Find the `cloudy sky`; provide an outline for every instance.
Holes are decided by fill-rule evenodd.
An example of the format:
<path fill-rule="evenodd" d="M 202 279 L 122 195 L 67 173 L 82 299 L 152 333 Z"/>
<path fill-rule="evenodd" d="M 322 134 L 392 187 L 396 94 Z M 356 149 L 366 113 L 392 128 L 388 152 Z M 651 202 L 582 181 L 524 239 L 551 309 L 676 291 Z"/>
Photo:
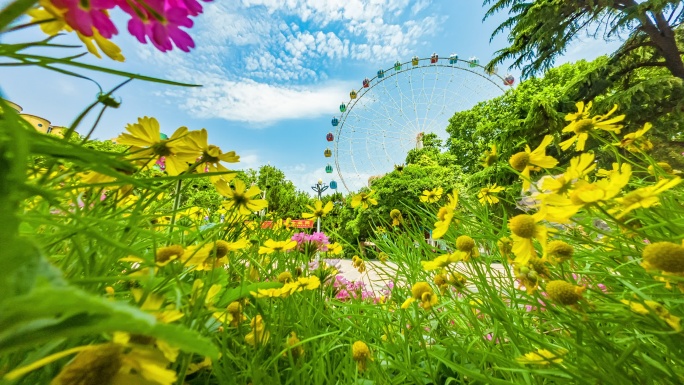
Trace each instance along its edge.
<path fill-rule="evenodd" d="M 303 191 L 320 178 L 331 179 L 323 169 L 328 162 L 322 154 L 327 145 L 324 135 L 331 129 L 330 118 L 338 112 L 340 102 L 349 100 L 349 90 L 359 89 L 363 77 L 373 77 L 378 68 L 389 68 L 396 60 L 407 61 L 414 55 L 427 58 L 434 51 L 444 57 L 456 51 L 463 58 L 475 56 L 485 63 L 496 50 L 505 46 L 504 36 L 500 36 L 490 43 L 489 35 L 505 15 L 482 22 L 484 11 L 479 0 L 226 0 L 208 3 L 190 31 L 197 47 L 189 54 L 178 51 L 160 53 L 150 45 L 140 45 L 125 29 L 126 18 L 121 14 L 113 14 L 121 33 L 113 39 L 122 49 L 127 60 L 123 63 L 87 58 L 87 62 L 127 71 L 201 85 L 196 88 L 185 88 L 134 81 L 115 94 L 124 102 L 118 110 L 108 110 L 93 136 L 103 139 L 113 138 L 139 116 L 154 116 L 161 122 L 163 132 L 172 133 L 179 125 L 194 129 L 207 128 L 211 142 L 226 150 L 235 150 L 242 158 L 239 168 L 254 168 L 269 163 L 281 169 Z M 26 113 L 42 116 L 56 125 L 68 125 L 99 91 L 95 83 L 39 69 L 2 67 L 0 76 L 5 97 L 22 106 Z M 571 48 L 561 62 L 594 57 L 612 50 L 613 46 L 587 39 Z M 35 40 L 43 37 L 38 29 L 11 33 L 3 38 L 8 42 Z M 122 80 L 114 77 L 93 72 L 85 73 L 107 90 Z M 73 36 L 59 37 L 60 43 L 75 43 Z M 80 127 L 79 132 L 86 132 L 90 127 Z"/>

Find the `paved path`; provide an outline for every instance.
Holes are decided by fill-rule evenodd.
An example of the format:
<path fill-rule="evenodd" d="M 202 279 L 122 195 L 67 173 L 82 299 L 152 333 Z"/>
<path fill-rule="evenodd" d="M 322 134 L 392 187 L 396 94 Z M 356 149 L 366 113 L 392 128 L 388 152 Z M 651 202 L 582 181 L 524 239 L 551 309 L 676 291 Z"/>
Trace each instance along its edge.
<path fill-rule="evenodd" d="M 363 281 L 367 288 L 377 293 L 386 287 L 390 282 L 400 286 L 405 283 L 398 277 L 399 282 L 395 282 L 397 266 L 395 263 L 389 262 L 385 264 L 378 261 L 365 261 L 367 271 L 363 273 L 359 273 L 357 269 L 353 267 L 351 260 L 325 260 L 336 267 L 344 277 L 350 281 Z M 490 264 L 491 270 L 487 277 L 491 284 L 496 286 L 500 285 L 500 280 L 504 279 L 508 280 L 506 271 L 510 267 L 499 263 Z M 468 270 L 468 266 L 463 263 L 459 263 L 456 268 L 460 272 L 470 280 L 471 273 Z"/>

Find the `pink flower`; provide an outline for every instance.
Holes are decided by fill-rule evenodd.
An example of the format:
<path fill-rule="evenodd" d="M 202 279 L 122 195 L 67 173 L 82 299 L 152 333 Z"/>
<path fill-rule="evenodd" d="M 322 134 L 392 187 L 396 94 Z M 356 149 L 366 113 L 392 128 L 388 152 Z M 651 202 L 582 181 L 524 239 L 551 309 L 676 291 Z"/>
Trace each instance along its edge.
<path fill-rule="evenodd" d="M 148 40 L 160 51 L 165 52 L 173 49 L 173 45 L 186 52 L 195 46 L 191 36 L 181 29 L 181 27 L 191 28 L 194 22 L 188 17 L 197 10 L 190 11 L 187 7 L 185 2 L 166 0 L 145 0 L 146 7 L 133 1 L 117 0 L 121 8 L 132 17 L 128 23 L 128 31 L 144 45 Z"/>
<path fill-rule="evenodd" d="M 60 9 L 66 9 L 64 17 L 67 24 L 85 36 L 89 37 L 93 36 L 93 29 L 96 29 L 101 36 L 108 39 L 119 32 L 107 14 L 107 10 L 114 8 L 116 4 L 115 0 L 50 0 L 53 5 Z"/>
<path fill-rule="evenodd" d="M 347 300 L 351 297 L 350 296 L 348 291 L 343 289 L 338 292 L 336 296 L 336 299 L 343 301 Z"/>

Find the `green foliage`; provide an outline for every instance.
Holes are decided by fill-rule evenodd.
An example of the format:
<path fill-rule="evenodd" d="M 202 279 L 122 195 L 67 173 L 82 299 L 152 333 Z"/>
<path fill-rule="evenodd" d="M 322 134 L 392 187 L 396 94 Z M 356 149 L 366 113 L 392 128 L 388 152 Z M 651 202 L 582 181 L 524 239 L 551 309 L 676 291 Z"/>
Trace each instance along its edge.
<path fill-rule="evenodd" d="M 510 46 L 499 51 L 487 66 L 493 66 L 513 58 L 512 66 L 523 69 L 523 78 L 550 69 L 556 59 L 566 51 L 569 45 L 586 31 L 595 37 L 603 32 L 605 39 L 619 37 L 625 38 L 625 42 L 615 55 L 619 57 L 636 49 L 648 47 L 649 51 L 647 55 L 641 55 L 627 71 L 646 66 L 657 66 L 666 67 L 673 76 L 684 77 L 684 68 L 675 35 L 678 27 L 684 19 L 681 9 L 681 1 L 673 0 L 619 1 L 615 0 L 595 1 L 574 0 L 568 1 L 484 0 L 484 5 L 490 5 L 486 17 L 501 12 L 509 11 L 510 17 L 495 30 L 492 37 L 509 29 L 508 39 Z"/>
<path fill-rule="evenodd" d="M 307 194 L 296 189 L 295 185 L 290 181 L 286 179 L 285 175 L 281 170 L 269 165 L 265 165 L 260 167 L 257 171 L 250 172 L 249 178 L 250 182 L 254 182 L 259 186 L 262 191 L 266 191 L 266 198 L 269 202 L 268 212 L 273 219 L 284 219 L 289 218 L 296 219 L 300 218 L 302 213 L 307 211 L 306 205 L 310 204 L 310 199 Z"/>
<path fill-rule="evenodd" d="M 447 146 L 451 155 L 455 158 L 455 163 L 461 167 L 464 173 L 477 178 L 471 183 L 476 184 L 486 181 L 507 185 L 515 175 L 501 174 L 503 170 L 487 170 L 483 173 L 481 164 L 485 151 L 489 151 L 492 144 L 496 144 L 500 159 L 507 160 L 511 155 L 524 149 L 525 145 L 536 146 L 545 135 L 558 133 L 564 125 L 564 114 L 556 111 L 559 107 L 569 104 L 564 97 L 568 84 L 584 76 L 584 72 L 593 67 L 602 65 L 606 58 L 590 63 L 582 60 L 574 64 L 566 64 L 548 71 L 543 78 L 534 78 L 527 80 L 499 97 L 479 103 L 469 110 L 456 113 L 451 119 L 447 131 L 450 136 Z"/>

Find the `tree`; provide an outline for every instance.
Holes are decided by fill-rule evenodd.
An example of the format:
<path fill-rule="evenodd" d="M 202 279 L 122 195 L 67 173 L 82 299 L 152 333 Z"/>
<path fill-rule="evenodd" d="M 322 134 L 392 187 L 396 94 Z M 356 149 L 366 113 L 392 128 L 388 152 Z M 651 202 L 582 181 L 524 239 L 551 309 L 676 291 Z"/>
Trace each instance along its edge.
<path fill-rule="evenodd" d="M 644 52 L 627 66 L 618 70 L 626 74 L 643 67 L 665 67 L 673 76 L 684 79 L 684 68 L 678 38 L 682 33 L 680 26 L 684 18 L 682 1 L 670 0 L 574 0 L 557 1 L 539 0 L 484 0 L 484 6 L 491 5 L 485 16 L 487 18 L 499 12 L 508 10 L 511 16 L 494 31 L 492 38 L 505 30 L 510 29 L 508 39 L 510 46 L 499 51 L 488 65 L 491 67 L 510 59 L 514 60 L 512 67 L 520 68 L 524 78 L 551 68 L 556 58 L 563 54 L 571 43 L 583 32 L 596 36 L 602 33 L 605 39 L 624 38 L 624 43 L 611 58 L 611 62 L 621 61 L 623 57 L 637 50 Z"/>
<path fill-rule="evenodd" d="M 265 192 L 265 196 L 269 203 L 268 212 L 274 219 L 296 218 L 300 218 L 302 213 L 307 211 L 306 205 L 310 203 L 310 199 L 309 195 L 296 189 L 295 185 L 291 181 L 287 180 L 284 173 L 275 167 L 268 165 L 263 165 L 257 170 L 248 170 L 246 174 L 248 183 L 256 183 L 259 188 Z"/>
<path fill-rule="evenodd" d="M 574 107 L 574 101 L 567 100 L 565 96 L 568 85 L 583 77 L 585 72 L 596 66 L 600 66 L 607 58 L 591 63 L 582 61 L 572 64 L 566 64 L 548 71 L 543 78 L 532 78 L 523 82 L 517 87 L 496 98 L 479 103 L 469 110 L 458 112 L 451 118 L 447 131 L 450 136 L 447 146 L 455 161 L 469 177 L 475 176 L 493 183 L 507 184 L 514 175 L 494 177 L 491 173 L 498 173 L 494 168 L 483 170 L 482 161 L 485 152 L 490 150 L 492 144 L 496 144 L 500 159 L 505 162 L 512 154 L 523 150 L 525 145 L 536 146 L 544 135 L 558 133 L 565 124 L 563 110 L 568 111 Z"/>

